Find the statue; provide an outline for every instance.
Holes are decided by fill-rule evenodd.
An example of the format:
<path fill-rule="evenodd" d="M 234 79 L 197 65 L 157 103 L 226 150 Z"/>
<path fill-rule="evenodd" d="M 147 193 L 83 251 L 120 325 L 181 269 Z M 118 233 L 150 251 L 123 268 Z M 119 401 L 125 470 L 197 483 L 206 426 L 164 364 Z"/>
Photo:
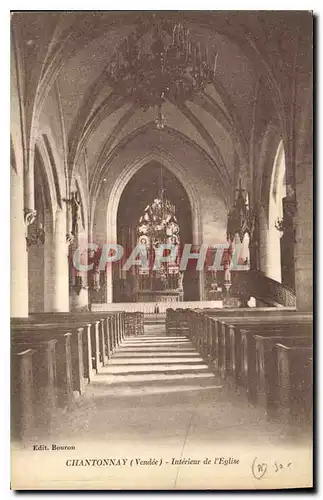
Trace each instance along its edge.
<path fill-rule="evenodd" d="M 182 290 L 183 288 L 183 283 L 184 273 L 182 272 L 180 272 L 178 276 L 178 289 Z"/>
<path fill-rule="evenodd" d="M 81 217 L 81 202 L 77 191 L 75 191 L 71 193 L 71 204 L 72 222 L 72 226 L 71 233 L 74 237 L 76 235 L 78 227 L 78 224 Z"/>

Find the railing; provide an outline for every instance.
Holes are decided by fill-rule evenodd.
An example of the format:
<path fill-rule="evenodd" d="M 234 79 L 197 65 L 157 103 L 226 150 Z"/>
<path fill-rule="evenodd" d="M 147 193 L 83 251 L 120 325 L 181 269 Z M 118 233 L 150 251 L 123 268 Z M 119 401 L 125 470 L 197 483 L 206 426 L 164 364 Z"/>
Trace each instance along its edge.
<path fill-rule="evenodd" d="M 260 295 L 262 296 L 258 298 L 266 302 L 270 301 L 271 303 L 281 305 L 281 306 L 296 307 L 296 297 L 293 291 L 288 287 L 280 283 L 275 280 L 268 277 L 258 271 L 259 272 L 253 272 L 254 276 L 254 285 L 253 285 Z"/>
<path fill-rule="evenodd" d="M 101 311 L 113 311 L 138 312 L 142 312 L 146 315 L 152 315 L 157 313 L 156 307 L 158 307 L 158 314 L 166 314 L 166 308 L 179 309 L 211 308 L 222 308 L 223 306 L 222 301 L 183 301 L 181 302 L 162 302 L 154 303 L 150 302 L 122 303 L 112 303 L 92 304 L 92 311 L 96 312 Z"/>
<path fill-rule="evenodd" d="M 248 296 L 253 297 L 266 305 L 274 307 L 287 307 L 296 308 L 296 298 L 294 292 L 286 286 L 266 276 L 258 270 L 249 270 L 247 271 L 240 271 L 232 272 L 232 285 L 231 292 L 233 296 L 239 297 Z M 209 300 L 205 301 L 170 301 L 142 302 L 108 303 L 96 303 L 92 304 L 92 311 L 117 311 L 121 310 L 127 312 L 142 312 L 146 315 L 161 314 L 165 314 L 167 308 L 178 309 L 213 308 L 222 308 L 223 304 L 222 300 Z"/>
<path fill-rule="evenodd" d="M 232 272 L 232 288 L 231 290 L 232 294 L 237 296 L 246 294 L 252 296 L 266 304 L 274 306 L 296 307 L 296 298 L 294 292 L 289 287 L 266 276 L 261 272 L 257 270 L 252 270 L 248 271 Z"/>

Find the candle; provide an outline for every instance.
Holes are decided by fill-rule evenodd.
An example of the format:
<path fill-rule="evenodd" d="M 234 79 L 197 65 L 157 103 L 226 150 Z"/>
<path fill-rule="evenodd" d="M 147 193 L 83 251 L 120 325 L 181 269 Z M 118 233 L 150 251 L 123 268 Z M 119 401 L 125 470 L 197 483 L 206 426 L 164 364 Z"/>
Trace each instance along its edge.
<path fill-rule="evenodd" d="M 216 53 L 214 60 L 214 68 L 213 72 L 214 76 L 215 76 L 217 61 L 218 53 Z"/>

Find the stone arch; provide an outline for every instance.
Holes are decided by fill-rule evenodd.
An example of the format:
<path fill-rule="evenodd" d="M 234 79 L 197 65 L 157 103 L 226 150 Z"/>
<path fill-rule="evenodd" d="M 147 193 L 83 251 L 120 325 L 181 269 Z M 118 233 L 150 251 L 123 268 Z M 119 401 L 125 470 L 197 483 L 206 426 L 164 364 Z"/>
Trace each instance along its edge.
<path fill-rule="evenodd" d="M 116 180 L 114 185 L 111 190 L 110 196 L 107 205 L 107 234 L 112 238 L 110 242 L 115 241 L 116 233 L 116 215 L 121 195 L 125 187 L 134 174 L 143 166 L 151 161 L 158 161 L 173 173 L 178 179 L 183 186 L 188 196 L 192 213 L 193 239 L 193 244 L 201 244 L 202 224 L 200 213 L 200 205 L 198 195 L 185 174 L 185 171 L 180 163 L 175 160 L 163 151 L 156 150 L 140 158 L 136 159 L 125 167 Z"/>
<path fill-rule="evenodd" d="M 54 279 L 56 256 L 55 246 L 58 231 L 65 240 L 65 232 L 64 223 L 57 227 L 57 216 L 65 219 L 65 209 L 62 205 L 62 180 L 59 169 L 59 157 L 56 151 L 54 137 L 47 135 L 47 131 L 42 131 L 35 140 L 32 157 L 34 162 L 32 166 L 35 190 L 36 204 L 40 209 L 35 222 L 28 227 L 28 237 L 43 229 L 44 242 L 37 245 L 33 244 L 28 249 L 29 299 L 29 311 L 53 311 Z"/>
<path fill-rule="evenodd" d="M 139 171 L 143 166 L 152 161 L 157 161 L 174 174 L 182 185 L 187 194 L 191 210 L 192 218 L 192 240 L 193 245 L 198 245 L 202 243 L 202 222 L 199 197 L 194 187 L 189 180 L 182 165 L 174 159 L 168 154 L 161 150 L 157 149 L 139 158 L 135 159 L 123 168 L 123 169 L 116 177 L 104 206 L 104 212 L 106 215 L 106 243 L 117 243 L 117 218 L 118 208 L 121 196 L 126 186 L 135 173 Z M 112 302 L 112 275 L 108 270 L 107 275 L 107 301 Z M 200 276 L 200 289 L 202 286 L 203 277 Z"/>
<path fill-rule="evenodd" d="M 221 164 L 214 160 L 200 145 L 177 130 L 169 127 L 165 126 L 163 131 L 158 131 L 153 127 L 150 121 L 124 138 L 110 151 L 106 151 L 105 154 L 100 154 L 98 163 L 95 166 L 95 170 L 91 181 L 90 192 L 95 200 L 100 180 L 104 177 L 103 173 L 107 168 L 107 164 L 111 165 L 114 160 L 127 148 L 132 147 L 139 141 L 143 143 L 151 140 L 152 134 L 158 132 L 158 136 L 155 137 L 154 144 L 158 144 L 158 142 L 161 138 L 168 141 L 170 137 L 178 142 L 178 148 L 182 148 L 185 143 L 185 147 L 200 154 L 201 158 L 212 167 L 214 174 L 222 188 L 225 203 L 229 204 L 228 196 L 229 192 L 228 187 L 231 185 L 228 178 L 224 179 L 222 171 L 220 167 Z M 159 147 L 149 146 L 154 150 L 161 150 L 165 152 L 165 149 L 159 145 Z"/>
<path fill-rule="evenodd" d="M 62 188 L 57 167 L 57 163 L 58 159 L 54 155 L 52 147 L 51 149 L 51 144 L 46 134 L 41 134 L 37 139 L 35 145 L 35 152 L 37 149 L 41 157 L 48 185 L 53 213 L 56 208 L 62 208 Z"/>
<path fill-rule="evenodd" d="M 52 168 L 54 185 L 55 187 L 56 201 L 59 208 L 62 208 L 62 193 L 64 192 L 63 188 L 63 184 L 64 180 L 60 174 L 60 171 L 58 167 L 60 165 L 60 161 L 57 153 L 52 145 L 55 144 L 54 139 L 47 133 L 42 133 L 42 140 L 46 149 L 48 157 L 50 163 Z"/>
<path fill-rule="evenodd" d="M 269 123 L 263 136 L 263 139 L 260 146 L 256 161 L 257 168 L 255 168 L 254 173 L 255 199 L 257 205 L 262 206 L 267 217 L 268 217 L 269 205 L 269 195 L 271 183 L 271 179 L 273 167 L 279 144 L 282 139 L 281 129 L 278 123 Z"/>
<path fill-rule="evenodd" d="M 44 239 L 42 243 L 31 243 L 28 247 L 28 273 L 29 295 L 29 312 L 34 312 L 51 311 L 51 305 L 52 276 L 53 268 L 53 254 L 52 247 L 54 227 L 55 215 L 57 204 L 54 179 L 53 178 L 53 167 L 44 142 L 40 138 L 35 145 L 33 157 L 34 161 L 33 169 L 34 173 L 34 190 L 35 206 L 37 213 L 35 222 L 28 227 L 28 237 L 31 241 L 38 231 L 43 231 Z"/>

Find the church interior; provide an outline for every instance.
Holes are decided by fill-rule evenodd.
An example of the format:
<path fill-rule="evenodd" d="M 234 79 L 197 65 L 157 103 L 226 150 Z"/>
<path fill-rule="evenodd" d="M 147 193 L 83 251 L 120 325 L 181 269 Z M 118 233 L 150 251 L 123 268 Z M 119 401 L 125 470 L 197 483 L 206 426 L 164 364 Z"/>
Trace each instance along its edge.
<path fill-rule="evenodd" d="M 301 486 L 309 482 L 311 455 L 313 360 L 312 348 L 313 300 L 313 122 L 313 17 L 309 11 L 28 11 L 11 13 L 11 405 L 12 443 L 30 451 L 36 443 L 61 443 L 70 447 L 66 457 L 73 460 L 73 445 L 80 450 L 90 442 L 107 442 L 117 457 L 123 448 L 149 456 L 158 446 L 168 458 L 199 457 L 200 450 L 225 446 L 232 451 L 236 442 L 266 446 L 269 454 L 278 449 L 287 457 L 297 445 L 305 464 L 297 478 Z M 176 464 L 165 477 L 154 469 L 150 479 L 152 489 L 216 487 L 208 468 L 195 479 L 187 466 Z M 13 483 L 28 489 L 37 483 L 32 467 L 45 458 L 40 451 L 32 463 L 24 463 L 25 477 L 18 476 Z M 147 471 L 135 469 L 126 477 L 125 488 L 147 485 Z M 70 488 L 72 467 L 60 468 L 61 488 Z M 118 490 L 122 476 L 118 471 L 106 484 Z M 42 481 L 51 481 L 50 466 Z"/>

